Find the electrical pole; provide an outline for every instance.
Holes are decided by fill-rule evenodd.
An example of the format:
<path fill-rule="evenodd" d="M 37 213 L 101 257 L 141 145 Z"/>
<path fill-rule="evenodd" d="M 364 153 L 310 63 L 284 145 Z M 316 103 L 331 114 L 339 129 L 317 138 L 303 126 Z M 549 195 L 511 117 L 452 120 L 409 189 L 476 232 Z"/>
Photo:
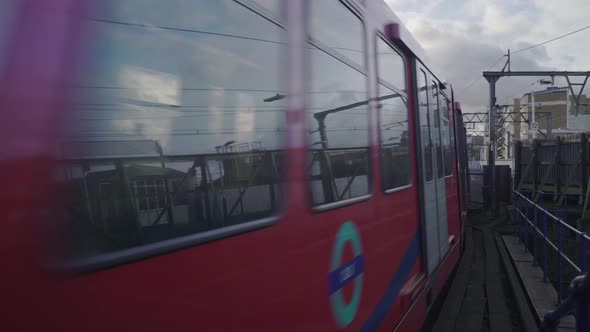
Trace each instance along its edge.
<path fill-rule="evenodd" d="M 534 138 L 535 140 L 537 135 L 536 130 L 537 126 L 536 125 L 535 106 L 535 95 L 534 86 L 531 92 L 531 96 L 532 112 L 531 119 L 531 128 L 533 140 Z"/>
<path fill-rule="evenodd" d="M 576 95 L 575 104 L 577 109 L 579 108 L 581 95 L 586 84 L 590 76 L 590 71 L 577 71 L 573 72 L 563 71 L 510 71 L 510 61 L 507 61 L 502 71 L 484 71 L 483 74 L 490 86 L 489 121 L 490 150 L 488 164 L 491 169 L 491 183 L 490 197 L 491 209 L 493 214 L 497 213 L 496 175 L 495 167 L 496 147 L 496 121 L 495 106 L 496 102 L 495 89 L 496 82 L 502 77 L 532 77 L 547 76 L 552 78 L 552 82 L 555 76 L 565 77 L 572 96 Z M 584 77 L 583 83 L 572 83 L 569 79 L 575 77 Z M 580 92 L 576 94 L 573 90 L 573 86 L 581 86 Z M 533 120 L 537 128 L 536 122 L 533 115 Z M 509 53 L 507 57 L 510 59 Z M 504 70 L 508 67 L 508 71 Z"/>
<path fill-rule="evenodd" d="M 490 97 L 489 114 L 488 118 L 489 122 L 489 137 L 490 141 L 489 146 L 490 151 L 489 152 L 488 165 L 490 169 L 491 173 L 491 184 L 489 190 L 490 194 L 491 208 L 492 214 L 496 215 L 495 214 L 497 210 L 496 183 L 495 158 L 496 156 L 496 115 L 495 108 L 496 100 L 495 91 L 496 83 L 499 78 L 497 77 L 486 77 L 489 83 L 490 91 L 489 89 Z"/>

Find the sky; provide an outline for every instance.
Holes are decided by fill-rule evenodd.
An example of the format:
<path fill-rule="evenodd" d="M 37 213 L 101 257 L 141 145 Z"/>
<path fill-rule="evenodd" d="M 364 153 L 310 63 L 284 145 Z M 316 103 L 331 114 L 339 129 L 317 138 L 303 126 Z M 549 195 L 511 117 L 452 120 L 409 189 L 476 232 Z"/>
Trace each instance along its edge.
<path fill-rule="evenodd" d="M 489 85 L 481 75 L 483 71 L 491 67 L 509 49 L 513 52 L 584 27 L 589 25 L 590 0 L 468 0 L 385 0 L 388 4 L 408 28 L 426 51 L 442 79 L 449 81 L 454 86 L 456 99 L 460 101 L 465 112 L 484 112 L 489 102 Z M 511 57 L 511 70 L 590 70 L 590 28 L 572 35 L 533 49 L 515 54 Z M 512 98 L 521 96 L 532 89 L 539 90 L 546 88 L 532 83 L 541 78 L 501 78 L 497 84 L 498 104 L 511 104 Z M 506 60 L 502 60 L 491 70 L 501 70 Z M 556 86 L 565 86 L 565 80 L 555 79 Z M 482 78 L 469 89 L 464 89 L 478 78 Z"/>

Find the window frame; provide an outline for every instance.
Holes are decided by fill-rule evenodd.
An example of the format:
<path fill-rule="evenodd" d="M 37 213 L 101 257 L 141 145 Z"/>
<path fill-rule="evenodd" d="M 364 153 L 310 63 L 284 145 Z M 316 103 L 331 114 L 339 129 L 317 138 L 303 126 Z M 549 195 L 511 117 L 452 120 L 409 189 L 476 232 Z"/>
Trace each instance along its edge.
<path fill-rule="evenodd" d="M 3 13 L 0 17 L 4 19 L 0 23 L 0 79 L 2 79 L 8 69 L 8 62 L 12 51 L 11 47 L 12 41 L 16 36 L 17 22 L 23 11 L 22 7 L 16 4 L 15 0 L 11 1 L 4 1 L 0 7 Z"/>
<path fill-rule="evenodd" d="M 420 177 L 423 177 L 426 184 L 431 183 L 435 180 L 434 171 L 434 164 L 432 158 L 433 151 L 432 142 L 432 134 L 430 128 L 430 106 L 429 102 L 430 98 L 428 78 L 430 73 L 426 66 L 417 58 L 418 63 L 422 66 L 417 68 L 415 88 L 416 88 L 416 101 L 418 112 L 417 116 L 420 127 L 420 145 L 418 149 L 420 155 L 419 157 L 424 161 L 423 164 L 428 164 L 424 157 L 424 144 L 422 134 L 422 128 L 424 125 L 420 119 L 420 114 L 422 105 L 420 105 L 421 100 L 420 98 L 421 88 L 419 85 L 420 76 L 422 75 L 424 79 L 424 83 L 425 91 L 424 89 L 426 105 L 425 105 L 427 114 L 426 117 L 426 127 L 428 130 L 428 137 L 431 157 L 429 162 L 430 164 L 430 172 L 431 178 L 428 179 L 426 168 L 427 169 L 426 165 L 423 165 L 423 171 Z"/>
<path fill-rule="evenodd" d="M 449 147 L 450 169 L 450 173 L 446 174 L 447 170 L 445 165 L 444 174 L 444 178 L 448 178 L 453 177 L 454 173 L 453 161 L 454 159 L 454 129 L 451 123 L 451 116 L 453 111 L 451 99 L 443 92 L 442 95 L 442 100 L 446 103 L 447 107 L 447 111 L 446 118 L 443 118 L 443 120 L 447 119 L 446 120 L 448 124 L 448 132 L 447 134 L 449 138 Z M 444 154 L 444 149 L 443 152 Z"/>
<path fill-rule="evenodd" d="M 373 147 L 371 143 L 371 134 L 373 129 L 371 124 L 370 95 L 370 87 L 368 67 L 368 53 L 367 26 L 362 13 L 358 8 L 345 0 L 328 0 L 338 2 L 348 9 L 350 13 L 358 18 L 363 32 L 363 67 L 359 66 L 355 61 L 340 53 L 321 42 L 311 37 L 311 33 L 308 32 L 306 44 L 308 43 L 352 69 L 357 71 L 365 77 L 365 81 L 367 106 L 366 114 L 368 127 L 367 134 L 368 174 L 368 193 L 363 195 L 337 201 L 314 205 L 313 198 L 313 192 L 311 186 L 311 169 L 306 175 L 306 182 L 308 201 L 313 212 L 320 213 L 370 200 L 374 193 L 373 182 L 373 164 L 372 157 Z M 309 158 L 309 144 L 306 144 L 306 163 L 312 162 L 312 158 Z M 309 70 L 306 70 L 306 85 L 312 77 Z M 307 100 L 303 110 L 306 112 L 309 105 Z M 309 130 L 309 124 L 306 120 L 305 127 L 306 131 Z M 308 8 L 308 17 L 310 14 L 310 9 Z M 309 61 L 306 61 L 308 67 L 309 69 Z M 308 57 L 307 51 L 305 56 Z M 309 20 L 307 20 L 309 28 Z"/>
<path fill-rule="evenodd" d="M 202 232 L 188 234 L 126 248 L 119 250 L 101 253 L 81 258 L 61 257 L 46 264 L 47 269 L 70 273 L 91 273 L 132 263 L 163 255 L 170 254 L 176 251 L 191 248 L 211 242 L 235 236 L 269 227 L 277 223 L 285 214 L 285 194 L 278 197 L 276 210 L 269 216 L 237 224 L 209 230 Z M 262 20 L 268 21 L 284 31 L 285 38 L 288 38 L 286 22 L 281 22 L 265 10 L 261 10 L 261 6 L 254 4 L 247 0 L 231 0 L 237 5 L 244 7 Z M 285 71 L 279 79 L 287 89 L 288 72 Z M 288 153 L 287 137 L 284 133 L 282 140 L 284 153 Z M 207 160 L 208 154 L 200 154 L 201 158 Z M 286 182 L 283 175 L 277 183 Z M 281 8 L 284 8 L 286 0 L 281 0 Z M 283 123 L 287 124 L 287 117 L 283 117 Z M 286 159 L 280 162 L 285 163 Z M 284 105 L 285 110 L 288 105 Z"/>
<path fill-rule="evenodd" d="M 441 102 L 441 97 L 442 91 L 440 87 L 440 83 L 438 79 L 429 71 L 433 89 L 432 97 L 436 103 L 436 112 L 433 112 L 434 122 L 434 128 L 437 132 L 438 138 L 438 142 L 440 149 L 440 156 L 436 155 L 435 157 L 437 160 L 436 180 L 443 180 L 445 177 L 444 152 L 443 146 L 442 127 Z M 438 154 L 439 150 L 435 148 L 435 154 Z"/>
<path fill-rule="evenodd" d="M 259 14 L 268 20 L 284 28 L 284 24 L 280 21 L 285 21 L 284 4 L 284 0 L 278 0 L 280 8 L 279 11 L 279 17 L 268 8 L 255 0 L 232 0 L 235 2 Z"/>
<path fill-rule="evenodd" d="M 387 39 L 383 33 L 377 32 L 374 36 L 374 59 L 376 75 L 376 86 L 377 98 L 379 98 L 380 84 L 382 84 L 389 89 L 401 95 L 403 94 L 406 98 L 405 102 L 408 127 L 408 132 L 409 138 L 413 137 L 413 131 L 410 125 L 410 111 L 408 89 L 408 60 L 405 55 L 390 42 Z M 402 61 L 405 85 L 407 90 L 403 90 L 386 81 L 381 79 L 379 73 L 379 63 L 378 48 L 380 39 L 394 52 L 399 56 Z M 381 125 L 380 121 L 381 115 L 381 108 L 378 108 L 377 113 L 379 152 L 379 159 L 381 171 L 380 178 L 383 193 L 387 195 L 412 188 L 414 184 L 412 162 L 412 154 L 411 143 L 408 150 L 408 154 L 410 162 L 410 170 L 409 183 L 405 185 L 386 189 L 383 180 L 384 173 L 383 168 L 382 142 L 381 135 Z"/>

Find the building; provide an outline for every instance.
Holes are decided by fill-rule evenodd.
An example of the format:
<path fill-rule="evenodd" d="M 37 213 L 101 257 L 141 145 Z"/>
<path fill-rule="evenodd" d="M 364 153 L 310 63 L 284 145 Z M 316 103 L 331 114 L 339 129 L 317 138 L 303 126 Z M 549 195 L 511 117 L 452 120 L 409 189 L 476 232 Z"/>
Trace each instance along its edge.
<path fill-rule="evenodd" d="M 186 173 L 172 169 L 146 165 L 133 164 L 116 169 L 92 172 L 86 175 L 86 183 L 88 190 L 89 201 L 94 215 L 94 219 L 104 225 L 113 226 L 123 212 L 123 206 L 126 198 L 120 192 L 128 192 L 131 200 L 130 205 L 138 217 L 140 226 L 150 226 L 161 219 L 162 224 L 170 222 L 170 218 L 181 219 L 174 221 L 186 223 L 187 215 L 177 206 L 187 204 L 179 204 L 178 197 L 172 205 L 177 211 L 160 216 L 163 209 L 170 205 L 169 201 L 174 197 L 174 192 L 184 192 L 189 190 L 186 179 Z M 180 187 L 186 187 L 182 191 Z"/>
<path fill-rule="evenodd" d="M 568 87 L 550 87 L 544 90 L 534 92 L 536 120 L 538 127 L 537 137 L 544 137 L 548 135 L 560 133 L 570 133 L 580 131 L 587 131 L 590 127 L 590 109 L 586 95 L 582 94 L 580 97 L 580 106 L 576 115 L 575 97 L 571 93 Z M 518 112 L 522 113 L 521 119 L 532 119 L 532 92 L 524 94 L 520 99 L 514 99 L 513 108 L 513 112 Z M 511 128 L 515 139 L 529 139 L 533 138 L 531 127 L 529 123 L 520 121 L 517 120 Z"/>
<path fill-rule="evenodd" d="M 487 164 L 487 155 L 489 150 L 489 146 L 485 141 L 485 137 L 481 136 L 467 136 L 467 147 L 469 170 L 480 171 L 483 165 Z"/>

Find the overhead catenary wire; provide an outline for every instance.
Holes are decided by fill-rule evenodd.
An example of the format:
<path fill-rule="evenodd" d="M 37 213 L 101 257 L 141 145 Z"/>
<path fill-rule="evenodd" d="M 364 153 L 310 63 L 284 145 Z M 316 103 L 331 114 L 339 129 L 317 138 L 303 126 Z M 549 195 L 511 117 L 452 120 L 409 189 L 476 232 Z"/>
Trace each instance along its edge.
<path fill-rule="evenodd" d="M 247 36 L 243 36 L 225 33 L 193 29 L 176 27 L 156 25 L 151 24 L 135 23 L 95 18 L 86 18 L 90 21 L 126 26 L 130 26 L 139 28 L 150 29 L 158 29 L 189 33 L 194 33 L 224 37 L 240 39 L 255 41 L 266 43 L 278 44 L 283 45 L 287 43 L 279 41 L 260 38 Z"/>
<path fill-rule="evenodd" d="M 511 99 L 515 97 L 521 93 L 521 92 L 537 83 L 538 80 L 537 79 L 535 80 L 529 84 L 528 84 L 519 90 L 508 97 L 506 98 L 508 98 L 507 102 L 510 102 L 510 98 Z"/>
<path fill-rule="evenodd" d="M 480 80 L 484 77 L 482 76 L 478 76 L 478 78 L 474 79 L 472 82 L 459 92 L 457 96 L 460 97 L 463 93 L 469 89 L 474 85 Z M 494 64 L 489 67 L 486 71 L 488 71 L 495 67 L 506 55 L 502 55 Z"/>
<path fill-rule="evenodd" d="M 538 80 L 536 80 L 534 81 L 522 88 L 511 96 L 515 96 L 517 95 L 526 89 L 532 86 L 536 83 L 537 83 Z"/>
<path fill-rule="evenodd" d="M 530 46 L 524 48 L 510 53 L 512 55 L 525 51 L 541 46 L 560 39 L 574 34 L 590 28 L 590 25 L 578 29 L 570 32 L 540 43 Z"/>
<path fill-rule="evenodd" d="M 585 30 L 590 28 L 590 25 L 583 27 L 578 29 L 559 36 L 537 44 L 526 47 L 522 49 L 517 50 L 510 53 L 512 55 L 516 54 L 535 48 L 552 42 L 574 34 Z M 460 96 L 467 90 L 477 83 L 482 77 L 480 76 L 469 84 L 469 85 L 460 92 L 459 92 L 458 96 Z M 490 66 L 486 71 L 488 71 L 496 65 L 500 60 L 507 55 L 503 55 L 500 59 L 498 59 L 494 65 Z"/>
<path fill-rule="evenodd" d="M 253 41 L 265 43 L 276 44 L 286 46 L 286 42 L 255 37 L 238 35 L 233 34 L 202 30 L 167 26 L 163 26 L 151 24 L 139 23 L 126 22 L 113 20 L 88 17 L 87 20 L 107 24 L 112 24 L 124 26 L 129 26 L 137 28 L 152 29 L 157 29 L 173 31 L 187 33 L 191 33 L 231 38 Z M 348 51 L 364 53 L 364 50 L 354 49 L 343 47 L 328 46 L 329 48 Z M 307 49 L 321 49 L 313 45 Z M 392 53 L 377 53 L 380 54 L 394 54 Z"/>

